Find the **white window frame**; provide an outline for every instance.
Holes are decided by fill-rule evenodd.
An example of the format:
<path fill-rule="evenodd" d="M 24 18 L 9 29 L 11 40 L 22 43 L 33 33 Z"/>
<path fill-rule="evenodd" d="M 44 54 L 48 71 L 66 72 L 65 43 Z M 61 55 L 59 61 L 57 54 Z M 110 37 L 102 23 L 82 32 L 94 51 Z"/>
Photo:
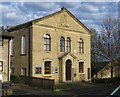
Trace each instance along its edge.
<path fill-rule="evenodd" d="M 10 55 L 13 56 L 14 54 L 14 39 L 11 39 L 10 42 Z"/>
<path fill-rule="evenodd" d="M 26 54 L 26 46 L 27 44 L 26 39 L 26 35 L 23 35 L 21 41 L 21 54 Z M 25 40 L 24 41 L 24 39 L 25 39 Z M 24 42 L 25 42 L 25 43 L 24 44 Z"/>

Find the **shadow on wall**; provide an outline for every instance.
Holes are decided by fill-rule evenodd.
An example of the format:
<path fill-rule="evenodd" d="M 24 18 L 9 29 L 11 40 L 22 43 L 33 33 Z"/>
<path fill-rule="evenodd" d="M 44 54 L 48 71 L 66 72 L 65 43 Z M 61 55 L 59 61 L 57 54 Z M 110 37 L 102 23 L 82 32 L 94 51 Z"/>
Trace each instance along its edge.
<path fill-rule="evenodd" d="M 0 97 L 2 96 L 2 80 L 0 80 Z"/>

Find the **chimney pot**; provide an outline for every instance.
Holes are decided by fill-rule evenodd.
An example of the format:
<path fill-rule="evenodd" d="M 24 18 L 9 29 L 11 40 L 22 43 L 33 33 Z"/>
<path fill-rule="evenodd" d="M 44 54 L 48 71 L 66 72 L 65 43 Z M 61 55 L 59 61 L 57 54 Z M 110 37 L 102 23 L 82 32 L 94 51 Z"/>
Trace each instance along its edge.
<path fill-rule="evenodd" d="M 61 10 L 65 9 L 65 7 L 64 5 L 61 9 Z"/>

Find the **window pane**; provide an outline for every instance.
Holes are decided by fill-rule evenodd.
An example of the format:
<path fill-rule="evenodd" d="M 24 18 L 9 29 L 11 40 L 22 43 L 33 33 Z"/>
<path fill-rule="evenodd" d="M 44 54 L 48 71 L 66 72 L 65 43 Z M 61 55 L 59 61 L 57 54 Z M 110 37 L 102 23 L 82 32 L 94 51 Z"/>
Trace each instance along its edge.
<path fill-rule="evenodd" d="M 47 50 L 47 48 L 45 44 L 44 46 L 44 50 Z"/>
<path fill-rule="evenodd" d="M 50 48 L 48 44 L 47 46 L 47 50 L 50 50 Z"/>
<path fill-rule="evenodd" d="M 42 67 L 36 68 L 36 72 L 35 70 L 36 74 L 41 74 L 42 69 L 41 71 L 41 69 L 43 68 L 40 68 Z"/>
<path fill-rule="evenodd" d="M 51 62 L 50 61 L 46 61 L 45 64 L 45 74 L 50 74 L 51 72 Z"/>
<path fill-rule="evenodd" d="M 11 55 L 15 54 L 14 53 L 14 39 L 12 39 L 11 42 Z"/>
<path fill-rule="evenodd" d="M 2 64 L 2 62 L 0 62 L 0 67 Z"/>
<path fill-rule="evenodd" d="M 2 46 L 3 43 L 1 42 L 3 42 L 1 38 L 0 41 L 0 45 Z"/>
<path fill-rule="evenodd" d="M 82 50 L 81 48 L 81 52 L 82 54 Z"/>
<path fill-rule="evenodd" d="M 2 66 L 0 66 L 0 71 L 2 71 Z"/>
<path fill-rule="evenodd" d="M 44 40 L 44 44 L 46 44 L 47 43 L 45 38 Z"/>
<path fill-rule="evenodd" d="M 83 73 L 83 62 L 79 62 L 79 73 Z"/>
<path fill-rule="evenodd" d="M 50 44 L 50 40 L 48 38 L 47 40 L 47 44 Z"/>
<path fill-rule="evenodd" d="M 14 68 L 11 68 L 11 74 L 14 74 Z"/>
<path fill-rule="evenodd" d="M 22 54 L 26 54 L 26 36 L 22 36 Z"/>

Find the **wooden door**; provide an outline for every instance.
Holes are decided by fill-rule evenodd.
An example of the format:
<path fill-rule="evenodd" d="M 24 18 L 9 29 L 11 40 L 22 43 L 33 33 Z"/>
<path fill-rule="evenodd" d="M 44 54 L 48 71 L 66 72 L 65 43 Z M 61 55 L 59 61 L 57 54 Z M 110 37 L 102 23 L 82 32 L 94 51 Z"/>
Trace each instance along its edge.
<path fill-rule="evenodd" d="M 71 80 L 71 64 L 66 64 L 66 81 L 67 81 Z"/>
<path fill-rule="evenodd" d="M 88 68 L 88 79 L 90 79 L 90 73 L 91 75 L 90 71 L 90 68 Z"/>

